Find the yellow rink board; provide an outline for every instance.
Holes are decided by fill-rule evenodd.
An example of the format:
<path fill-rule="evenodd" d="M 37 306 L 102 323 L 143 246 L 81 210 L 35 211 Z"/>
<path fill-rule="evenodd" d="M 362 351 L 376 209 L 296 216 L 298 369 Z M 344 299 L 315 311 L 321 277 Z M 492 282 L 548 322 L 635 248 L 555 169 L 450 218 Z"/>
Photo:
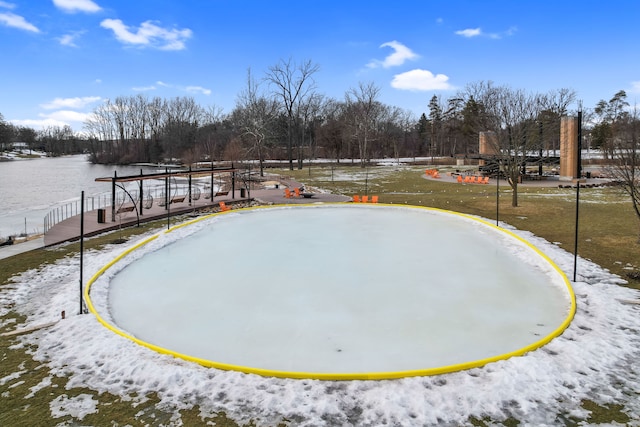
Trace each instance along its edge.
<path fill-rule="evenodd" d="M 223 215 L 235 212 L 262 209 L 280 208 L 284 207 L 293 209 L 302 207 L 319 206 L 317 204 L 278 205 L 258 206 L 215 213 L 204 216 L 179 224 L 146 239 L 126 250 L 100 269 L 87 283 L 84 289 L 84 300 L 89 310 L 97 319 L 100 323 L 113 332 L 138 344 L 160 353 L 169 355 L 208 367 L 273 377 L 301 379 L 336 380 L 380 380 L 419 376 L 431 376 L 465 370 L 480 367 L 489 363 L 516 357 L 537 349 L 545 345 L 555 338 L 561 335 L 570 324 L 576 312 L 576 301 L 575 294 L 569 280 L 561 269 L 545 254 L 531 243 L 512 232 L 477 217 L 457 212 L 434 208 L 418 206 L 386 204 L 366 204 L 366 206 L 384 206 L 398 208 L 420 209 L 440 212 L 455 215 L 475 221 L 506 234 L 530 248 L 556 271 L 564 281 L 570 300 L 569 312 L 563 322 L 551 333 L 535 342 L 520 349 L 484 359 L 432 368 L 403 371 L 360 373 L 338 373 L 292 372 L 256 368 L 217 362 L 190 356 L 157 346 L 136 338 L 106 321 L 102 318 L 93 305 L 90 295 L 91 285 L 97 281 L 106 271 L 129 254 L 156 239 L 161 235 L 219 215 Z M 331 206 L 331 203 L 323 203 L 322 206 Z M 343 202 L 335 205 L 344 205 Z"/>

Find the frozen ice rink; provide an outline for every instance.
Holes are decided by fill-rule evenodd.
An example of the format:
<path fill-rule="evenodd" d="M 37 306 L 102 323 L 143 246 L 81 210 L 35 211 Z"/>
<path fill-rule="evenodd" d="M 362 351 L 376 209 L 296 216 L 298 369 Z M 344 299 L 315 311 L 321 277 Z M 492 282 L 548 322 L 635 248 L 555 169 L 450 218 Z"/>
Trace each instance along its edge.
<path fill-rule="evenodd" d="M 141 340 L 181 354 L 229 365 L 284 372 L 356 374 L 424 370 L 476 361 L 514 352 L 542 340 L 563 324 L 572 306 L 565 279 L 550 263 L 522 241 L 485 223 L 455 214 L 420 208 L 357 205 L 331 206 L 288 207 L 235 211 L 206 220 L 201 230 L 133 260 L 112 278 L 109 288 L 109 315 L 118 327 Z"/>

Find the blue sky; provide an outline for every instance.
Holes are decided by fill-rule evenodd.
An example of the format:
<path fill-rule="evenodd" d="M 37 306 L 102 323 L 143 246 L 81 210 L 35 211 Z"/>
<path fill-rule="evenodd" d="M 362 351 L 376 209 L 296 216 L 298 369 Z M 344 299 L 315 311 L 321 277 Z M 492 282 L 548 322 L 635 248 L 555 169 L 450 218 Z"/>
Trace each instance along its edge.
<path fill-rule="evenodd" d="M 418 1 L 298 0 L 0 0 L 0 113 L 14 124 L 35 127 L 70 124 L 75 131 L 81 131 L 84 117 L 104 99 L 141 93 L 149 97 L 192 96 L 201 106 L 214 106 L 231 113 L 239 92 L 245 88 L 248 67 L 255 78 L 263 77 L 268 67 L 289 59 L 295 62 L 310 60 L 321 68 L 315 76 L 318 92 L 338 99 L 361 82 L 373 82 L 381 88 L 380 101 L 422 114 L 434 94 L 447 98 L 467 84 L 483 80 L 535 92 L 566 88 L 575 89 L 585 108 L 593 108 L 599 99 L 609 99 L 620 89 L 626 90 L 632 105 L 640 95 L 640 2 L 636 0 L 493 1 L 427 0 Z"/>

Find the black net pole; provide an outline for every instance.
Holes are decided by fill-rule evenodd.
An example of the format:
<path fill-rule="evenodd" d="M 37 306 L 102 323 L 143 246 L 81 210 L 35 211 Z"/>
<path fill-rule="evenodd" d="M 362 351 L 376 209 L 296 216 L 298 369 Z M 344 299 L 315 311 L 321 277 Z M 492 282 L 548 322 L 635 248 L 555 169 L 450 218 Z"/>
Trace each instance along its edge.
<path fill-rule="evenodd" d="M 79 303 L 79 314 L 83 314 L 83 260 L 84 238 L 84 191 L 82 191 L 81 194 L 80 232 L 80 270 Z"/>
<path fill-rule="evenodd" d="M 577 169 L 576 192 L 575 226 L 574 247 L 573 281 L 576 282 L 577 272 L 578 242 L 579 228 L 579 203 L 580 191 L 581 167 L 581 150 L 582 128 L 582 110 L 578 111 L 577 152 Z"/>
<path fill-rule="evenodd" d="M 170 227 L 170 199 L 171 201 L 170 192 L 170 186 L 169 179 L 168 175 L 165 179 L 165 208 L 167 211 L 167 229 L 171 228 Z M 168 173 L 168 169 L 166 169 L 165 172 Z"/>
<path fill-rule="evenodd" d="M 499 189 L 500 169 L 500 163 L 498 163 L 498 166 L 496 180 L 496 226 L 499 226 Z"/>
<path fill-rule="evenodd" d="M 112 179 L 112 186 L 111 207 L 111 217 L 112 217 L 111 221 L 114 222 L 116 221 L 116 187 L 117 171 L 114 171 L 114 176 Z"/>

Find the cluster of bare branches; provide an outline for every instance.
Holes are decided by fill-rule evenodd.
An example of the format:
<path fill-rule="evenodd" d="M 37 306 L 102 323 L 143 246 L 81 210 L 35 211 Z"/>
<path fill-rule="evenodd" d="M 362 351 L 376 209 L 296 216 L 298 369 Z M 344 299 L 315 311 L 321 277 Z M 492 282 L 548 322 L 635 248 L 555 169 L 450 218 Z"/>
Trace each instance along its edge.
<path fill-rule="evenodd" d="M 215 120 L 215 111 L 208 111 L 199 106 L 192 97 L 179 97 L 167 100 L 157 97 L 150 99 L 140 94 L 132 97 L 118 97 L 113 100 L 108 99 L 95 108 L 85 123 L 85 132 L 93 142 L 92 147 L 92 154 L 96 160 L 106 162 L 154 162 L 165 158 L 170 159 L 183 156 L 194 144 L 199 128 Z"/>
<path fill-rule="evenodd" d="M 624 91 L 618 91 L 608 102 L 601 99 L 595 110 L 595 118 L 597 122 L 592 128 L 592 143 L 602 148 L 602 150 L 610 159 L 607 171 L 620 186 L 623 191 L 629 196 L 638 221 L 638 240 L 640 244 L 640 144 L 639 140 L 640 124 L 640 117 L 637 104 L 631 110 L 626 100 L 627 96 Z"/>
<path fill-rule="evenodd" d="M 528 157 L 535 153 L 552 150 L 559 146 L 560 117 L 569 114 L 569 107 L 575 100 L 575 92 L 566 88 L 541 94 L 504 86 L 495 85 L 491 82 L 480 81 L 469 85 L 448 102 L 449 108 L 442 113 L 435 107 L 436 101 L 432 100 L 431 107 L 440 118 L 440 122 L 449 123 L 449 132 L 462 139 L 469 134 L 477 148 L 477 135 L 481 132 L 489 132 L 492 136 L 489 140 L 499 166 L 499 172 L 505 176 L 512 190 L 512 206 L 518 206 L 518 186 Z M 437 131 L 432 129 L 433 139 L 437 140 Z"/>

